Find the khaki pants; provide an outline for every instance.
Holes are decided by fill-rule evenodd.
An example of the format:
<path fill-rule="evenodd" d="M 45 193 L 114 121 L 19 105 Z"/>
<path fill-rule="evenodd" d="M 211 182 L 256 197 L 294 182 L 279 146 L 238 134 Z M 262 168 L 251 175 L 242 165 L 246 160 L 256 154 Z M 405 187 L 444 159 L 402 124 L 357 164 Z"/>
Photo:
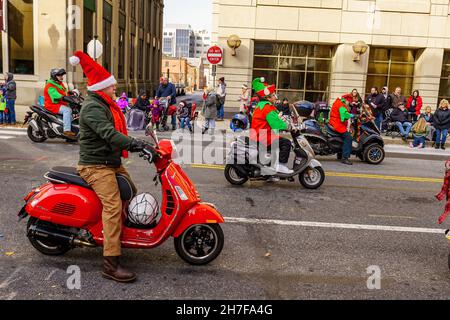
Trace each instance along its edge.
<path fill-rule="evenodd" d="M 104 245 L 103 252 L 105 257 L 116 257 L 121 255 L 121 243 L 122 221 L 122 203 L 116 175 L 120 174 L 128 178 L 135 192 L 136 188 L 132 182 L 131 177 L 123 166 L 117 168 L 113 168 L 102 165 L 96 165 L 92 166 L 78 166 L 78 171 L 80 175 L 93 189 L 99 198 L 103 206 L 102 217 L 103 227 Z"/>

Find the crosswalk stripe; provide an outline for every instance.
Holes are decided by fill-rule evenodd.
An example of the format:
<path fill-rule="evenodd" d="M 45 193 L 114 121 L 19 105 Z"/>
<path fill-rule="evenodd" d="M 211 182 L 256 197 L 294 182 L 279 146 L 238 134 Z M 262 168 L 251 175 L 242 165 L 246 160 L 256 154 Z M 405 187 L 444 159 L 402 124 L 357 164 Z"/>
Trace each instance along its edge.
<path fill-rule="evenodd" d="M 13 136 L 0 136 L 0 140 L 6 140 L 16 138 Z"/>
<path fill-rule="evenodd" d="M 27 135 L 27 132 L 23 131 L 9 130 L 0 130 L 0 136 L 5 135 L 10 135 L 23 136 Z"/>

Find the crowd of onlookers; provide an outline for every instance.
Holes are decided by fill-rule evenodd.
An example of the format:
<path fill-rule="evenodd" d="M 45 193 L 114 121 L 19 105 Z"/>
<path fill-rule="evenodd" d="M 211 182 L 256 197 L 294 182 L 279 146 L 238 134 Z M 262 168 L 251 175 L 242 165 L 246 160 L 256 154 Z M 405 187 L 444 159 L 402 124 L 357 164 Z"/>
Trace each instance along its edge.
<path fill-rule="evenodd" d="M 411 136 L 414 139 L 409 144 L 411 148 L 425 148 L 427 141 L 432 141 L 436 149 L 441 149 L 445 150 L 445 145 L 450 125 L 450 117 L 449 102 L 444 99 L 440 102 L 438 109 L 433 114 L 430 106 L 423 107 L 423 100 L 418 90 L 414 90 L 412 94 L 407 98 L 403 96 L 401 88 L 397 87 L 394 92 L 389 93 L 387 87 L 383 87 L 380 94 L 377 88 L 373 87 L 365 102 L 370 106 L 376 120 L 376 123 L 382 132 L 386 132 L 389 121 L 395 124 L 395 128 L 404 141 L 408 141 Z M 358 91 L 354 90 L 351 95 L 355 97 L 352 112 L 356 111 L 363 103 Z"/>

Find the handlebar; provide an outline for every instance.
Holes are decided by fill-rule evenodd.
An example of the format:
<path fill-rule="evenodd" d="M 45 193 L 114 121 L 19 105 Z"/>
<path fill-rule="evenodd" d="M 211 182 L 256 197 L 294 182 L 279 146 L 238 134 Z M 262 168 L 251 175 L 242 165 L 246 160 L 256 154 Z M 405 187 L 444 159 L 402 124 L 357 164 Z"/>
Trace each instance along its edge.
<path fill-rule="evenodd" d="M 158 154 L 157 150 L 155 149 L 153 145 L 149 144 L 139 153 L 139 157 L 142 158 L 147 161 L 151 164 L 153 163 Z"/>

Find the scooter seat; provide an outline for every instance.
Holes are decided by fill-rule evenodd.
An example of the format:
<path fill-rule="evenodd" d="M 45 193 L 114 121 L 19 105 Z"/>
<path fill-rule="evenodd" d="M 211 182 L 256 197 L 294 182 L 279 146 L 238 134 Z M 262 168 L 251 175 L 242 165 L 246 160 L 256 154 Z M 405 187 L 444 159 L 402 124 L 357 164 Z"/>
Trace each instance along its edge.
<path fill-rule="evenodd" d="M 92 190 L 92 189 L 85 180 L 82 179 L 78 173 L 76 168 L 70 167 L 55 167 L 50 170 L 45 176 L 46 179 L 55 184 L 68 184 L 75 185 Z M 131 184 L 128 179 L 124 176 L 119 174 L 117 177 L 117 181 L 119 188 L 120 192 L 121 200 L 126 201 L 130 201 L 135 195 Z"/>
<path fill-rule="evenodd" d="M 326 126 L 326 131 L 329 137 L 339 137 L 342 135 L 340 134 L 333 130 L 335 129 L 333 128 L 328 124 Z"/>

